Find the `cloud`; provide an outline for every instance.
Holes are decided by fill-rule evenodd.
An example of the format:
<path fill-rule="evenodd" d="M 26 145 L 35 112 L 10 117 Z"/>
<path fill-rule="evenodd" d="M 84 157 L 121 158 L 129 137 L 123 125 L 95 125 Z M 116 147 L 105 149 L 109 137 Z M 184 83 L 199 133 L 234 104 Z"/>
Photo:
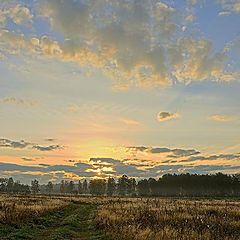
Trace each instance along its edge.
<path fill-rule="evenodd" d="M 209 161 L 216 160 L 240 160 L 240 154 L 220 154 L 218 155 L 211 155 L 206 157 L 204 156 L 194 156 L 190 157 L 187 159 L 181 160 L 181 162 L 190 162 L 199 161 L 203 161 L 207 160 L 205 161 L 211 160 Z"/>
<path fill-rule="evenodd" d="M 21 159 L 24 161 L 29 161 L 27 162 L 35 161 L 35 159 L 31 158 L 22 157 Z"/>
<path fill-rule="evenodd" d="M 173 149 L 172 151 L 174 155 L 168 155 L 168 157 L 176 158 L 189 156 L 193 155 L 197 155 L 201 153 L 200 152 L 193 149 L 188 150 L 180 149 Z"/>
<path fill-rule="evenodd" d="M 31 12 L 27 7 L 20 4 L 12 5 L 15 3 L 5 4 L 1 3 L 0 10 L 0 23 L 4 26 L 5 26 L 7 19 L 11 19 L 13 22 L 14 23 L 18 25 L 31 25 L 33 22 L 34 15 Z"/>
<path fill-rule="evenodd" d="M 34 107 L 38 105 L 40 103 L 37 101 L 27 101 L 22 99 L 18 99 L 14 97 L 6 97 L 2 99 L 0 99 L 0 105 L 1 103 L 4 104 L 11 103 L 19 105 L 29 106 Z"/>
<path fill-rule="evenodd" d="M 225 16 L 230 15 L 230 12 L 228 11 L 222 11 L 224 12 L 220 12 L 219 11 L 218 16 Z"/>
<path fill-rule="evenodd" d="M 23 140 L 18 141 L 14 141 L 7 139 L 2 138 L 1 140 L 0 138 L 0 147 L 15 148 L 23 149 L 29 146 L 32 146 L 32 149 L 35 149 L 41 151 L 47 151 L 60 150 L 64 148 L 64 146 L 59 145 L 41 146 L 33 143 L 27 142 Z M 27 160 L 25 159 L 21 158 L 24 160 Z"/>
<path fill-rule="evenodd" d="M 32 15 L 29 9 L 25 7 L 20 5 L 21 4 L 17 4 L 17 5 L 4 11 L 7 17 L 11 18 L 12 20 L 15 24 L 23 25 L 32 24 L 33 22 L 33 13 Z"/>
<path fill-rule="evenodd" d="M 35 145 L 31 148 L 41 151 L 47 151 L 60 150 L 64 148 L 64 147 L 60 145 L 56 145 L 44 146 Z"/>
<path fill-rule="evenodd" d="M 137 169 L 138 166 L 139 168 L 139 165 L 133 164 L 126 164 L 119 160 L 116 160 L 112 158 L 91 158 L 90 161 L 95 163 L 95 167 L 100 169 L 106 167 L 106 163 L 110 165 L 112 169 L 113 170 L 109 172 L 105 171 L 105 173 L 117 175 L 117 176 L 125 174 L 131 176 L 131 177 L 135 177 L 142 176 L 145 172 L 145 171 Z M 102 172 L 104 175 L 104 168 Z"/>
<path fill-rule="evenodd" d="M 14 141 L 7 139 L 0 139 L 0 147 L 14 148 L 18 148 L 22 149 L 27 147 L 28 146 L 32 144 L 24 141 L 25 140 L 18 141 Z"/>
<path fill-rule="evenodd" d="M 53 142 L 57 140 L 53 138 L 45 138 L 47 139 L 43 139 L 48 142 Z"/>
<path fill-rule="evenodd" d="M 154 154 L 171 153 L 172 153 L 172 155 L 168 155 L 168 157 L 175 158 L 177 158 L 189 156 L 200 154 L 200 152 L 196 150 L 192 149 L 172 149 L 164 147 L 151 147 L 139 146 L 141 147 L 135 146 L 129 146 L 131 147 L 127 147 L 126 150 L 131 152 L 133 153 L 142 152 Z"/>
<path fill-rule="evenodd" d="M 77 62 L 81 66 L 91 65 L 102 70 L 104 74 L 111 78 L 114 82 L 114 89 L 124 90 L 133 85 L 145 88 L 150 88 L 159 85 L 170 85 L 174 82 L 179 81 L 187 84 L 193 81 L 202 81 L 208 79 L 216 81 L 229 81 L 235 79 L 234 73 L 225 72 L 224 67 L 227 57 L 222 53 L 213 52 L 212 42 L 205 39 L 195 39 L 191 37 L 179 37 L 179 22 L 184 22 L 183 16 L 175 9 L 164 3 L 157 1 L 130 1 L 118 2 L 113 0 L 105 1 L 96 1 L 88 0 L 84 1 L 64 0 L 43 0 L 35 6 L 39 16 L 45 19 L 50 23 L 52 30 L 61 34 L 65 41 L 58 42 L 45 35 L 39 38 L 34 37 L 30 38 L 25 35 L 6 30 L 0 31 L 0 50 L 5 53 L 17 54 L 21 52 L 25 54 L 57 58 L 63 61 Z M 193 20 L 191 14 L 187 20 Z"/>
<path fill-rule="evenodd" d="M 126 163 L 130 160 L 128 158 L 123 161 L 111 158 L 90 158 L 89 162 L 87 163 L 79 161 L 74 163 L 73 165 L 57 165 L 39 164 L 39 166 L 27 166 L 16 164 L 0 163 L 0 177 L 15 177 L 19 180 L 28 181 L 30 182 L 34 177 L 45 182 L 49 181 L 51 179 L 56 179 L 58 183 L 63 179 L 69 179 L 78 180 L 84 178 L 90 178 L 98 176 L 105 177 L 113 176 L 118 177 L 125 174 L 131 177 L 141 178 L 158 177 L 168 173 L 175 173 L 179 174 L 184 173 L 196 173 L 201 174 L 212 173 L 220 171 L 225 171 L 235 173 L 239 171 L 240 167 L 228 164 L 202 164 L 198 165 L 193 163 L 183 164 L 188 162 L 200 160 L 200 161 L 207 160 L 219 160 L 223 161 L 228 160 L 240 160 L 240 154 L 218 154 L 220 155 L 200 156 L 192 156 L 187 159 L 188 161 L 182 159 L 181 164 L 176 164 L 177 160 L 165 160 L 160 163 L 155 161 L 155 165 L 151 165 L 148 160 L 140 160 L 133 163 Z M 175 149 L 176 154 L 180 149 Z M 179 154 L 184 155 L 183 153 Z"/>
<path fill-rule="evenodd" d="M 169 120 L 174 119 L 180 118 L 180 115 L 177 113 L 171 114 L 173 113 L 165 112 L 160 112 L 157 117 L 158 121 L 160 121 L 160 122 Z"/>
<path fill-rule="evenodd" d="M 220 15 L 228 15 L 229 11 L 233 12 L 236 13 L 240 13 L 240 0 L 215 0 L 215 2 L 220 3 L 222 8 L 222 9 L 227 10 L 229 10 L 226 12 L 222 12 L 224 13 Z M 207 1 L 203 0 L 188 0 L 188 3 L 192 5 L 199 3 L 204 3 Z"/>
<path fill-rule="evenodd" d="M 237 13 L 240 13 L 240 0 L 217 0 L 217 2 L 221 3 L 223 9 L 239 14 Z"/>
<path fill-rule="evenodd" d="M 194 22 L 196 19 L 197 18 L 193 15 L 191 14 L 187 16 L 186 15 L 185 22 L 190 23 Z"/>
<path fill-rule="evenodd" d="M 79 109 L 79 107 L 75 105 L 71 105 L 73 106 L 69 106 L 66 108 L 70 111 L 78 111 Z"/>
<path fill-rule="evenodd" d="M 211 120 L 220 121 L 231 121 L 235 119 L 233 117 L 225 116 L 217 115 L 212 116 L 210 118 Z"/>
<path fill-rule="evenodd" d="M 140 123 L 140 122 L 132 120 L 124 119 L 121 121 L 123 122 L 127 125 L 139 125 Z"/>

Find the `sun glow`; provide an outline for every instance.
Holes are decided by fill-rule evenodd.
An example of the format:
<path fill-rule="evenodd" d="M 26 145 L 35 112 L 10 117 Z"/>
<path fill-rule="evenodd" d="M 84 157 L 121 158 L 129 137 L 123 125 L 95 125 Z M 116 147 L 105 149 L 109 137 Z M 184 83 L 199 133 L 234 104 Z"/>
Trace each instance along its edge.
<path fill-rule="evenodd" d="M 101 138 L 103 139 L 97 139 L 80 142 L 76 143 L 75 146 L 75 155 L 80 159 L 89 161 L 90 158 L 104 157 L 108 158 L 121 158 L 126 156 L 125 148 L 120 146 L 123 144 L 110 139 L 105 139 Z"/>

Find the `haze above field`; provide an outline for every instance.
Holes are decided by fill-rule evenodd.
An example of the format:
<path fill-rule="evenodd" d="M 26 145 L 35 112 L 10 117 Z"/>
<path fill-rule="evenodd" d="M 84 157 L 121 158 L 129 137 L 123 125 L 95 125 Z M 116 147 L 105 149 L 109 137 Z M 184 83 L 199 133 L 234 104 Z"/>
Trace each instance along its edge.
<path fill-rule="evenodd" d="M 63 178 L 76 180 L 84 178 L 119 176 L 126 174 L 131 177 L 158 177 L 167 173 L 214 173 L 220 171 L 226 173 L 239 173 L 240 147 L 239 138 L 240 122 L 240 84 L 239 80 L 240 56 L 240 0 L 215 0 L 211 1 L 191 0 L 170 1 L 146 0 L 126 0 L 122 1 L 108 0 L 38 0 L 31 1 L 0 0 L 0 168 L 0 177 L 13 177 L 26 183 L 35 178 L 43 182 L 52 181 L 59 181 Z"/>

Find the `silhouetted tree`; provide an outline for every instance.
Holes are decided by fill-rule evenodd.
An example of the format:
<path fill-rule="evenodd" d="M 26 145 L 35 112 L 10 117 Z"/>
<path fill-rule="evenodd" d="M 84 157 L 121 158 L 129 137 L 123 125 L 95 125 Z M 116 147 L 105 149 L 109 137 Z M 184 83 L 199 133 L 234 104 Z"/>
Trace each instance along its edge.
<path fill-rule="evenodd" d="M 139 181 L 137 186 L 138 194 L 141 196 L 148 196 L 150 194 L 150 190 L 149 186 L 148 181 L 147 179 L 144 179 Z"/>
<path fill-rule="evenodd" d="M 90 194 L 95 195 L 104 195 L 106 187 L 106 180 L 104 179 L 93 179 L 95 180 L 91 180 L 89 183 L 89 188 Z"/>
<path fill-rule="evenodd" d="M 83 193 L 83 187 L 81 181 L 79 179 L 78 184 L 78 193 L 81 194 Z"/>
<path fill-rule="evenodd" d="M 118 179 L 117 190 L 118 190 L 118 194 L 121 196 L 126 196 L 127 192 L 128 184 L 128 177 L 125 175 L 122 176 L 122 177 Z"/>
<path fill-rule="evenodd" d="M 115 193 L 116 189 L 116 183 L 114 179 L 114 178 L 109 177 L 107 183 L 107 187 L 106 192 L 108 196 L 111 196 Z"/>
<path fill-rule="evenodd" d="M 10 177 L 8 180 L 7 185 L 7 192 L 9 193 L 13 192 L 13 187 L 14 183 L 13 178 Z"/>
<path fill-rule="evenodd" d="M 61 180 L 60 187 L 60 193 L 65 193 L 65 184 L 64 180 Z"/>
<path fill-rule="evenodd" d="M 83 193 L 86 194 L 88 193 L 88 184 L 86 178 L 83 182 L 82 186 L 83 190 Z"/>
<path fill-rule="evenodd" d="M 69 193 L 73 193 L 74 191 L 74 183 L 75 182 L 71 181 L 67 184 L 67 192 Z"/>
<path fill-rule="evenodd" d="M 31 184 L 31 189 L 33 194 L 35 194 L 39 192 L 40 190 L 40 188 L 39 183 L 36 179 L 32 181 Z"/>
<path fill-rule="evenodd" d="M 50 180 L 46 186 L 46 189 L 47 193 L 50 193 L 48 194 L 52 193 L 53 189 L 53 185 L 51 181 Z"/>

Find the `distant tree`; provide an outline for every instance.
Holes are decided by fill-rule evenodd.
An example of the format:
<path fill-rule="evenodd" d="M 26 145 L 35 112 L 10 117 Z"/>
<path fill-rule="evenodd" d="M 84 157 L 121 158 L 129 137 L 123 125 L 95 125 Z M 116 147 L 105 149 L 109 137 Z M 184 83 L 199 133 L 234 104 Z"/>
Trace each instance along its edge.
<path fill-rule="evenodd" d="M 83 187 L 80 179 L 78 182 L 78 193 L 81 194 L 83 193 Z"/>
<path fill-rule="evenodd" d="M 50 180 L 46 186 L 46 192 L 50 194 L 51 193 L 53 192 L 53 185 L 51 181 Z"/>
<path fill-rule="evenodd" d="M 60 187 L 60 193 L 65 193 L 65 184 L 64 180 L 61 180 Z"/>
<path fill-rule="evenodd" d="M 31 184 L 31 189 L 33 194 L 35 194 L 39 192 L 40 190 L 40 188 L 39 183 L 36 179 L 32 181 Z"/>
<path fill-rule="evenodd" d="M 118 194 L 121 196 L 125 196 L 127 193 L 128 181 L 129 183 L 128 178 L 126 175 L 123 175 L 122 177 L 118 179 L 118 185 L 117 183 L 118 190 Z"/>
<path fill-rule="evenodd" d="M 106 187 L 106 180 L 104 179 L 93 179 L 95 180 L 91 180 L 89 183 L 89 188 L 90 194 L 95 195 L 104 195 Z"/>
<path fill-rule="evenodd" d="M 144 179 L 139 181 L 137 186 L 138 194 L 141 196 L 148 196 L 150 192 L 150 190 L 149 186 L 148 181 L 147 179 Z"/>
<path fill-rule="evenodd" d="M 112 196 L 114 193 L 116 189 L 116 183 L 114 179 L 114 178 L 109 177 L 107 183 L 107 187 L 106 192 L 108 196 Z"/>
<path fill-rule="evenodd" d="M 6 185 L 7 186 L 8 179 L 6 178 L 0 178 L 0 192 L 6 192 L 6 187 L 7 189 Z"/>
<path fill-rule="evenodd" d="M 67 184 L 67 192 L 69 193 L 73 193 L 74 191 L 74 183 L 75 182 L 71 181 Z"/>
<path fill-rule="evenodd" d="M 9 193 L 13 192 L 13 188 L 14 184 L 13 178 L 10 177 L 8 180 L 7 185 L 7 192 Z"/>
<path fill-rule="evenodd" d="M 130 178 L 129 180 L 128 178 L 127 185 L 127 189 L 126 189 L 128 197 L 129 196 L 135 196 L 136 194 L 136 182 L 135 178 Z"/>
<path fill-rule="evenodd" d="M 85 194 L 89 193 L 88 192 L 88 184 L 86 178 L 83 182 L 82 187 L 84 195 Z"/>

